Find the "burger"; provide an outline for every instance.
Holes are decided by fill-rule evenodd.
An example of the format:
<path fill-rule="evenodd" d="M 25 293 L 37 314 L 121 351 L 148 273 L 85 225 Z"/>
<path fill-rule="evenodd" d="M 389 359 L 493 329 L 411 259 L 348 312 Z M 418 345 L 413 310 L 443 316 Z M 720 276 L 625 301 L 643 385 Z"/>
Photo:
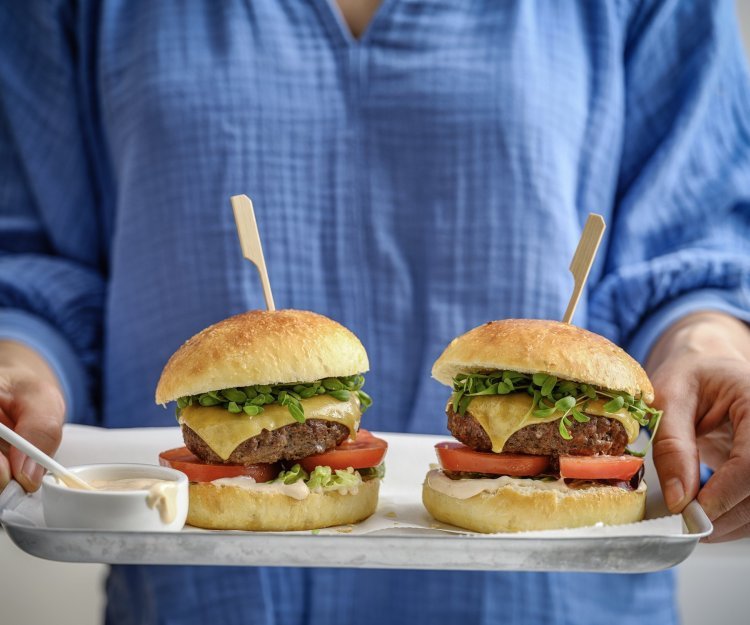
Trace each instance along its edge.
<path fill-rule="evenodd" d="M 640 365 L 619 347 L 598 335 L 568 324 L 545 320 L 509 319 L 484 324 L 453 340 L 432 367 L 433 377 L 453 390 L 447 405 L 448 429 L 459 442 L 442 442 L 435 446 L 440 466 L 429 471 L 423 485 L 423 503 L 435 519 L 474 531 L 488 533 L 580 527 L 596 524 L 622 524 L 642 520 L 645 509 L 646 485 L 643 479 L 643 454 L 630 449 L 643 426 L 655 431 L 662 413 L 649 405 L 654 399 L 653 387 Z"/>
<path fill-rule="evenodd" d="M 366 351 L 353 333 L 329 318 L 303 310 L 260 311 L 254 310 L 224 320 L 191 337 L 168 361 L 158 383 L 155 400 L 160 404 L 176 401 L 176 412 L 185 446 L 161 453 L 160 463 L 185 472 L 190 480 L 188 524 L 201 528 L 268 531 L 304 530 L 358 522 L 375 512 L 387 444 L 358 427 L 362 413 L 372 402 L 362 389 L 369 366 Z"/>

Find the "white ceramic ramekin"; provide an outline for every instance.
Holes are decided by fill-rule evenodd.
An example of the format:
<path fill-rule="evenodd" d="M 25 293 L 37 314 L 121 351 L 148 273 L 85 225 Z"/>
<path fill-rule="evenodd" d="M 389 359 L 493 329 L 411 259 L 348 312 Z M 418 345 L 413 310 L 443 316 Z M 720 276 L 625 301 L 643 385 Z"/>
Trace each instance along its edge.
<path fill-rule="evenodd" d="M 134 478 L 151 478 L 174 481 L 177 486 L 175 516 L 170 522 L 164 522 L 157 507 L 150 507 L 148 501 L 148 491 L 96 491 L 72 489 L 59 483 L 55 477 L 48 474 L 42 480 L 41 492 L 45 522 L 49 528 L 110 530 L 123 531 L 179 531 L 184 525 L 188 510 L 188 478 L 181 472 L 167 467 L 141 464 L 93 464 L 68 468 L 85 480 L 112 480 Z"/>

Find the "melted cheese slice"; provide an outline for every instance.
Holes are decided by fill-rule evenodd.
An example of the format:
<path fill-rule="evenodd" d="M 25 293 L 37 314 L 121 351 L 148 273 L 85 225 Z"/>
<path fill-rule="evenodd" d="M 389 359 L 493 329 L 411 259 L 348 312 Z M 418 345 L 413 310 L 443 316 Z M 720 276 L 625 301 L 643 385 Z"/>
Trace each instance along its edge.
<path fill-rule="evenodd" d="M 532 398 L 525 393 L 513 393 L 505 396 L 479 396 L 472 398 L 467 411 L 477 420 L 488 435 L 492 444 L 492 452 L 501 452 L 508 439 L 517 431 L 529 425 L 557 421 L 563 416 L 559 411 L 546 418 L 536 417 L 530 412 Z M 619 421 L 625 429 L 628 436 L 629 444 L 635 442 L 641 426 L 624 407 L 616 413 L 607 413 L 602 409 L 606 402 L 597 400 L 590 400 L 584 412 L 589 415 L 604 416 Z"/>
<path fill-rule="evenodd" d="M 287 407 L 274 404 L 264 406 L 263 412 L 255 416 L 249 416 L 243 413 L 233 414 L 221 407 L 188 406 L 181 411 L 180 423 L 190 427 L 223 460 L 227 460 L 240 443 L 259 434 L 264 430 L 272 431 L 296 422 Z M 339 401 L 327 395 L 320 395 L 301 401 L 306 419 L 318 419 L 340 423 L 346 426 L 353 438 L 358 428 L 361 415 L 359 400 L 353 392 L 349 401 Z"/>

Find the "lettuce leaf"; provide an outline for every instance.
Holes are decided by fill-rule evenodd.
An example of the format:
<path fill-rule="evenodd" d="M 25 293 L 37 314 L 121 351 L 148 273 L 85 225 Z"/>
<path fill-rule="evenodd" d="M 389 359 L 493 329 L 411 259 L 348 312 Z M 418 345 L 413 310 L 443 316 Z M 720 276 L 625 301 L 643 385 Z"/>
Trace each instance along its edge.
<path fill-rule="evenodd" d="M 307 484 L 311 491 L 348 491 L 356 489 L 363 481 L 359 473 L 351 468 L 344 470 L 337 469 L 333 470 L 327 466 L 318 466 L 310 475 Z"/>
<path fill-rule="evenodd" d="M 363 480 L 374 479 L 378 478 L 382 480 L 385 476 L 385 463 L 381 463 L 381 464 L 375 467 L 361 469 L 357 469 L 363 479 Z"/>
<path fill-rule="evenodd" d="M 300 464 L 295 464 L 288 470 L 280 472 L 274 481 L 275 482 L 280 482 L 284 484 L 293 484 L 301 479 L 305 481 L 309 480 L 309 474 L 302 468 Z"/>
<path fill-rule="evenodd" d="M 308 473 L 298 464 L 293 465 L 290 469 L 281 471 L 274 482 L 290 485 L 303 480 L 310 490 L 316 492 L 340 491 L 347 492 L 355 489 L 366 479 L 382 478 L 385 473 L 385 467 L 382 463 L 376 467 L 355 470 L 351 468 L 344 470 L 338 469 L 334 470 L 327 466 L 318 466 L 312 473 Z"/>

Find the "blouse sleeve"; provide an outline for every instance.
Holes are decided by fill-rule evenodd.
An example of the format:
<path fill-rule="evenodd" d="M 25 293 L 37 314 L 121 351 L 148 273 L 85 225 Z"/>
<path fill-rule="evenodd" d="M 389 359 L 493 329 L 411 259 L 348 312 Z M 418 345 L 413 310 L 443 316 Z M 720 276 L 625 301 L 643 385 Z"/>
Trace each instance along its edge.
<path fill-rule="evenodd" d="M 631 22 L 625 52 L 626 122 L 614 220 L 604 276 L 592 289 L 589 300 L 592 330 L 605 334 L 626 348 L 642 362 L 659 335 L 682 316 L 700 310 L 724 311 L 749 322 L 750 318 L 750 84 L 731 0 L 656 0 L 643 2 Z"/>
<path fill-rule="evenodd" d="M 0 338 L 17 340 L 33 347 L 45 357 L 62 382 L 69 421 L 94 422 L 95 383 L 98 378 L 105 285 L 96 195 L 86 142 L 87 131 L 78 98 L 80 53 L 74 43 L 75 16 L 67 3 L 62 2 L 0 3 Z"/>

